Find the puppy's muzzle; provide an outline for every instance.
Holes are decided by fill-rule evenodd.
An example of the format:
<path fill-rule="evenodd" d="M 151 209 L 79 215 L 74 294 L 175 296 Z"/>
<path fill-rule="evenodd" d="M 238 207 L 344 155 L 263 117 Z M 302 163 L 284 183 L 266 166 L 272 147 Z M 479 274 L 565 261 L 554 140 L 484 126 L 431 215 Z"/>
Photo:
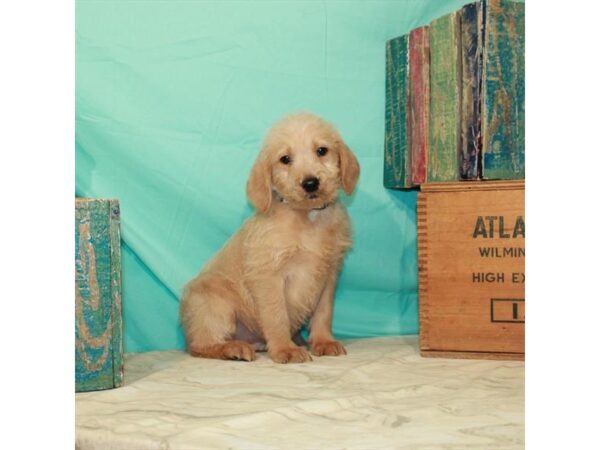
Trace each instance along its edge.
<path fill-rule="evenodd" d="M 301 184 L 304 190 L 308 193 L 312 193 L 318 190 L 319 186 L 319 180 L 315 177 L 308 177 L 303 180 Z"/>

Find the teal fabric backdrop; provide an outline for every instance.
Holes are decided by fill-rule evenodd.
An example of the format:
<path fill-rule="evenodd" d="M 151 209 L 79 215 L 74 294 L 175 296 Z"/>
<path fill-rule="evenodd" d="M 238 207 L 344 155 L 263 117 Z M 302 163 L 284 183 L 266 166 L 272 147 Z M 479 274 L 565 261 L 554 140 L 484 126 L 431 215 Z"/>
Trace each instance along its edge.
<path fill-rule="evenodd" d="M 78 1 L 76 5 L 76 195 L 120 199 L 122 214 L 125 351 L 183 348 L 184 343 L 177 316 L 178 301 L 182 288 L 253 211 L 245 197 L 246 178 L 267 128 L 284 114 L 307 109 L 334 122 L 359 159 L 363 172 L 355 195 L 343 199 L 353 220 L 355 245 L 345 262 L 336 297 L 334 332 L 341 338 L 418 333 L 418 317 L 415 206 L 415 192 L 392 192 L 383 188 L 384 87 L 385 41 L 462 6 L 463 0 L 321 1 Z"/>

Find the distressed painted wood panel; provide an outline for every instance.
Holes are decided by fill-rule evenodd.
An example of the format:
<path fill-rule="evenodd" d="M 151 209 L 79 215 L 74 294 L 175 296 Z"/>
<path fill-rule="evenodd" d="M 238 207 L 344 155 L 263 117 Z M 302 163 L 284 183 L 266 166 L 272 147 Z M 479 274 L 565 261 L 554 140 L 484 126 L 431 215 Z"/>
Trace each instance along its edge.
<path fill-rule="evenodd" d="M 461 33 L 461 82 L 462 86 L 461 101 L 461 148 L 459 164 L 460 178 L 467 180 L 478 179 L 480 172 L 481 126 L 481 90 L 483 55 L 483 38 L 484 34 L 483 9 L 481 1 L 464 6 L 460 11 Z"/>
<path fill-rule="evenodd" d="M 122 385 L 123 373 L 122 352 L 121 262 L 120 243 L 120 212 L 118 200 L 76 199 L 75 206 L 75 328 L 76 392 L 113 388 Z"/>
<path fill-rule="evenodd" d="M 485 0 L 485 30 L 483 59 L 482 114 L 482 150 L 483 154 L 482 165 L 482 176 L 487 179 L 523 179 L 525 175 L 525 58 L 524 50 L 525 42 L 525 4 L 503 0 Z"/>
<path fill-rule="evenodd" d="M 458 179 L 459 169 L 458 164 L 460 139 L 461 73 L 460 28 L 459 14 L 454 12 L 430 22 L 430 93 L 431 97 L 430 110 L 430 132 L 427 182 L 454 181 Z"/>
<path fill-rule="evenodd" d="M 429 26 L 424 26 L 411 31 L 409 39 L 409 122 L 409 141 L 411 170 L 410 172 L 412 186 L 418 186 L 426 181 L 427 169 L 427 159 L 429 143 L 429 106 L 430 100 L 429 77 Z"/>
<path fill-rule="evenodd" d="M 408 60 L 409 48 L 409 34 L 389 40 L 386 44 L 386 93 L 385 126 L 384 161 L 384 187 L 395 189 L 411 187 L 408 153 L 408 132 L 407 128 L 408 120 L 407 115 L 409 72 Z"/>

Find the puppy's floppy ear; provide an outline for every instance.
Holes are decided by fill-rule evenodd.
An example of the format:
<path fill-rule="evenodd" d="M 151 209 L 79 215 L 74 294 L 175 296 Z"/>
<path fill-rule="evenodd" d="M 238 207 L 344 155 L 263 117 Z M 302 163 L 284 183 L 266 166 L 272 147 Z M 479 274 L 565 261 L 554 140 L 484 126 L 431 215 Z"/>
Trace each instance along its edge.
<path fill-rule="evenodd" d="M 265 156 L 261 154 L 257 159 L 251 171 L 247 184 L 247 196 L 257 210 L 264 213 L 269 209 L 272 201 L 271 170 L 270 166 Z"/>
<path fill-rule="evenodd" d="M 354 190 L 360 174 L 360 167 L 356 157 L 343 141 L 340 141 L 338 146 L 339 150 L 340 176 L 343 190 L 347 195 L 351 195 Z"/>

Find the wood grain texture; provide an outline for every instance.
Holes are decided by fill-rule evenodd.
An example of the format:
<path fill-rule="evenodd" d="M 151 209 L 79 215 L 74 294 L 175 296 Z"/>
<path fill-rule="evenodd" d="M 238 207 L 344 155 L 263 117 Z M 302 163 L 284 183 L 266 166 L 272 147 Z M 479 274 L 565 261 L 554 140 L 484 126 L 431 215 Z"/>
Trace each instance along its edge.
<path fill-rule="evenodd" d="M 429 143 L 429 112 L 430 96 L 429 81 L 430 77 L 429 50 L 429 26 L 424 26 L 411 31 L 409 39 L 409 123 L 408 127 L 411 170 L 410 173 L 412 186 L 418 186 L 426 181 L 427 171 L 427 159 Z"/>
<path fill-rule="evenodd" d="M 111 388 L 122 385 L 123 369 L 122 355 L 121 268 L 119 219 L 120 215 L 118 200 L 76 199 L 75 218 L 75 324 L 76 392 Z"/>
<path fill-rule="evenodd" d="M 385 120 L 384 165 L 384 187 L 394 189 L 407 188 L 411 187 L 408 153 L 407 107 L 408 103 L 409 64 L 409 34 L 389 40 L 386 44 L 386 97 Z"/>
<path fill-rule="evenodd" d="M 464 6 L 460 11 L 461 43 L 461 133 L 461 146 L 459 166 L 461 179 L 469 180 L 478 179 L 480 172 L 481 126 L 481 90 L 483 55 L 483 9 L 481 1 Z"/>
<path fill-rule="evenodd" d="M 436 184 L 433 190 L 427 190 L 428 184 L 423 185 L 417 200 L 420 348 L 424 356 L 465 357 L 459 352 L 469 352 L 473 358 L 484 357 L 493 352 L 498 358 L 507 357 L 519 359 L 524 355 L 525 287 L 525 237 L 524 182 L 507 182 L 491 183 L 482 181 L 470 183 L 449 183 L 446 191 L 443 183 Z M 469 190 L 455 190 L 459 184 L 472 186 Z M 495 183 L 498 189 L 491 188 Z"/>
<path fill-rule="evenodd" d="M 525 4 L 504 0 L 485 0 L 485 29 L 483 63 L 482 110 L 482 177 L 490 179 L 521 179 L 525 177 L 525 58 L 524 52 L 525 44 Z"/>
<path fill-rule="evenodd" d="M 109 232 L 111 255 L 111 297 L 113 310 L 112 343 L 113 369 L 113 383 L 115 387 L 123 385 L 123 346 L 122 323 L 122 299 L 121 294 L 122 290 L 121 273 L 121 246 L 120 223 L 120 205 L 118 200 L 109 200 L 109 213 L 110 217 Z"/>
<path fill-rule="evenodd" d="M 432 182 L 457 180 L 459 172 L 460 120 L 461 90 L 460 79 L 461 75 L 460 30 L 459 14 L 455 12 L 430 22 L 430 53 L 431 57 L 430 66 L 430 93 L 431 97 L 430 112 L 430 139 L 427 180 Z"/>
<path fill-rule="evenodd" d="M 479 191 L 493 191 L 504 190 L 525 189 L 525 180 L 475 180 L 474 181 L 444 182 L 428 183 L 421 185 L 421 192 L 439 192 L 462 191 L 476 190 Z"/>
<path fill-rule="evenodd" d="M 501 360 L 524 361 L 525 355 L 521 353 L 481 352 L 440 351 L 430 350 L 423 350 L 419 353 L 424 357 L 440 358 L 457 359 L 474 359 L 497 360 Z"/>

